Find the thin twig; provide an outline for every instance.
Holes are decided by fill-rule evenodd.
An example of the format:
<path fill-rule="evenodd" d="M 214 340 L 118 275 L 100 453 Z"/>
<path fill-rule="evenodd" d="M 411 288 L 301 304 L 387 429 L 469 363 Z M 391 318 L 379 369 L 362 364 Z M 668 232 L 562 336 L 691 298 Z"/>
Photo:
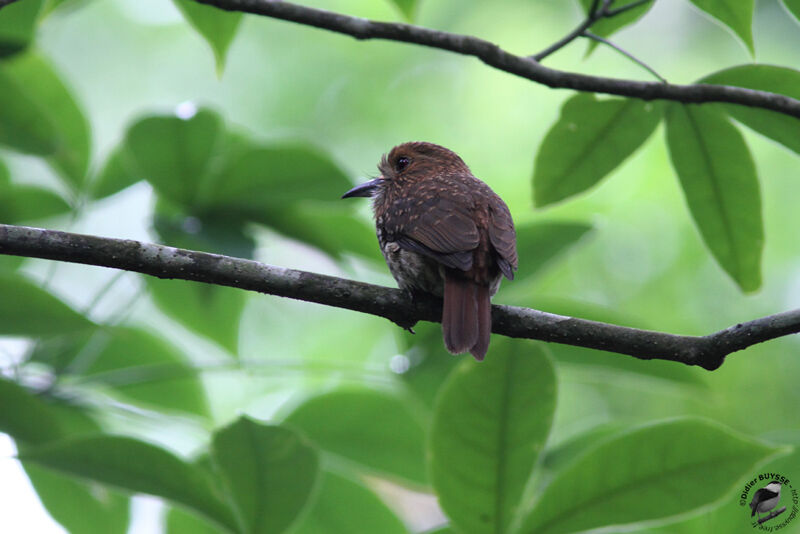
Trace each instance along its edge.
<path fill-rule="evenodd" d="M 540 62 L 544 59 L 562 48 L 583 34 L 587 30 L 598 20 L 602 18 L 601 11 L 598 10 L 599 0 L 593 0 L 586 17 L 576 28 L 561 39 L 540 52 L 531 56 L 531 59 Z M 604 0 L 603 13 L 608 7 L 608 0 Z"/>
<path fill-rule="evenodd" d="M 667 84 L 667 80 L 658 74 L 657 72 L 644 62 L 633 55 L 607 39 L 585 30 L 583 37 L 605 44 L 633 61 L 645 69 L 662 82 L 662 83 Z"/>
<path fill-rule="evenodd" d="M 525 78 L 552 88 L 566 88 L 579 91 L 610 94 L 647 100 L 659 99 L 691 103 L 726 102 L 765 109 L 800 118 L 800 101 L 784 95 L 738 87 L 704 84 L 674 85 L 657 82 L 645 82 L 585 75 L 551 69 L 528 57 L 518 56 L 505 51 L 495 44 L 472 36 L 456 34 L 400 23 L 379 22 L 299 5 L 283 0 L 194 0 L 199 3 L 215 6 L 223 10 L 249 13 L 297 23 L 349 35 L 361 40 L 380 39 L 411 43 L 475 57 L 492 67 Z"/>
<path fill-rule="evenodd" d="M 441 300 L 433 297 L 419 296 L 412 300 L 401 290 L 313 273 L 266 265 L 259 262 L 135 241 L 0 224 L 0 253 L 116 268 L 159 277 L 188 280 L 238 288 L 356 311 L 385 318 L 405 327 L 420 321 L 441 322 Z M 663 359 L 714 370 L 723 363 L 726 355 L 758 343 L 800 331 L 800 309 L 776 314 L 736 325 L 708 336 L 687 336 L 642 330 L 553 314 L 527 308 L 493 305 L 492 310 L 492 332 L 510 337 L 534 339 L 597 349 L 629 355 L 641 359 Z"/>

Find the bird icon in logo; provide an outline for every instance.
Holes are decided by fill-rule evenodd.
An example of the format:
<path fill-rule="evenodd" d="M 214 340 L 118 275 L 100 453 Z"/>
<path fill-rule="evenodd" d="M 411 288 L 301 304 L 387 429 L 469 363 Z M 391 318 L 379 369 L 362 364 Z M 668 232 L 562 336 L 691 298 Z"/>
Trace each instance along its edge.
<path fill-rule="evenodd" d="M 773 480 L 766 486 L 756 491 L 749 505 L 751 509 L 751 517 L 752 517 L 759 513 L 759 520 L 760 518 L 760 514 L 769 512 L 771 510 L 778 504 L 780 497 L 781 483 Z"/>

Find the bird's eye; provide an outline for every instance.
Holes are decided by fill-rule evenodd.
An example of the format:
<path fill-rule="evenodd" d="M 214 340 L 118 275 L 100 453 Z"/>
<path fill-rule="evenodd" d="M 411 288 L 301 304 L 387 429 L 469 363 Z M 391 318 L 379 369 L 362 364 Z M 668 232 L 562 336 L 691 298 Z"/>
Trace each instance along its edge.
<path fill-rule="evenodd" d="M 396 162 L 396 167 L 398 172 L 402 171 L 409 165 L 410 161 L 411 160 L 407 157 L 402 156 L 404 157 L 399 157 Z"/>

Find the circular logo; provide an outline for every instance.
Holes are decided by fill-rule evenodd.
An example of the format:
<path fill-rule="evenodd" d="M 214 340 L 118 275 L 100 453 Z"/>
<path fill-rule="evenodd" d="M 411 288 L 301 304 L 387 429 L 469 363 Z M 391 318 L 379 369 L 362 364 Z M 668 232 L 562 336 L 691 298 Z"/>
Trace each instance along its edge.
<path fill-rule="evenodd" d="M 777 532 L 787 527 L 800 513 L 800 492 L 793 487 L 789 478 L 779 473 L 764 472 L 758 474 L 746 483 L 739 496 L 739 505 L 745 508 L 753 528 L 769 532 Z"/>

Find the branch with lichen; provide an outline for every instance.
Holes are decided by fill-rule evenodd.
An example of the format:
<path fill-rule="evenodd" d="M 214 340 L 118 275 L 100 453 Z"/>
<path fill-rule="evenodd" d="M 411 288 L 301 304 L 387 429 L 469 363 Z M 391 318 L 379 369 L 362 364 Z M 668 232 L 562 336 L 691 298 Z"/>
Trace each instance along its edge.
<path fill-rule="evenodd" d="M 180 279 L 231 287 L 352 310 L 385 318 L 407 329 L 418 321 L 441 322 L 441 301 L 434 297 L 419 296 L 411 299 L 401 290 L 330 276 L 268 265 L 255 261 L 140 242 L 26 227 L 0 224 L 0 254 L 46 259 L 113 268 L 169 279 Z M 521 307 L 492 305 L 492 331 L 500 335 L 573 345 L 630 355 L 640 359 L 662 359 L 714 370 L 723 363 L 727 355 L 764 341 L 800 332 L 800 309 L 751 320 L 706 336 L 687 336 L 643 330 L 559 315 Z"/>

